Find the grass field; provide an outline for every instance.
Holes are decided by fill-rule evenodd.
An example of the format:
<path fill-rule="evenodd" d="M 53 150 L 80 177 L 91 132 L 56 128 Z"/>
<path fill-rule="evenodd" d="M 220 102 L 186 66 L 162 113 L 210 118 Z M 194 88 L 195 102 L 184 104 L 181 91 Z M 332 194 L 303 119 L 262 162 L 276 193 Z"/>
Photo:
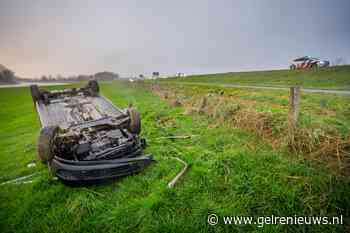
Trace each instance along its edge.
<path fill-rule="evenodd" d="M 204 83 L 213 84 L 233 84 L 246 85 L 269 86 L 276 86 L 280 87 L 291 86 L 300 86 L 306 88 L 332 89 L 345 90 L 350 90 L 350 80 L 349 76 L 350 72 L 350 65 L 345 66 L 336 66 L 328 68 L 316 70 L 297 70 L 293 71 L 285 70 L 263 71 L 249 72 L 240 72 L 216 74 L 200 75 L 178 78 L 166 79 L 165 81 Z"/>
<path fill-rule="evenodd" d="M 0 185 L 0 232 L 7 232 L 348 232 L 350 209 L 350 181 L 348 177 L 333 174 L 324 166 L 320 166 L 302 156 L 291 153 L 283 147 L 274 148 L 271 144 L 258 135 L 243 128 L 233 127 L 225 120 L 217 124 L 217 120 L 201 114 L 184 114 L 185 106 L 170 107 L 168 103 L 141 85 L 116 82 L 101 84 L 102 93 L 118 106 L 125 107 L 132 102 L 141 113 L 143 122 L 143 135 L 148 141 L 149 146 L 145 152 L 153 154 L 157 162 L 140 174 L 102 185 L 85 187 L 68 187 L 56 180 L 50 179 L 46 167 L 36 162 L 37 166 L 30 168 L 26 165 L 36 159 L 36 140 L 39 130 L 39 125 L 27 88 L 7 88 L 0 91 L 0 183 L 22 176 L 39 172 L 33 179 L 33 183 Z M 268 225 L 261 227 L 254 225 L 223 225 L 221 220 L 217 226 L 207 225 L 207 217 L 210 212 L 222 216 L 228 215 L 239 216 L 344 216 L 346 225 Z M 339 133 L 345 127 L 343 134 L 347 134 L 349 127 L 348 114 L 343 108 L 348 106 L 346 100 L 338 99 L 309 96 L 306 101 L 306 116 L 302 120 L 308 124 L 308 119 L 317 119 L 322 126 L 335 119 L 340 122 Z M 266 106 L 273 102 L 277 102 L 272 113 L 285 112 L 277 106 L 285 106 L 287 100 L 281 100 L 278 93 L 271 96 L 259 91 L 250 93 L 240 90 L 224 90 L 247 100 L 246 104 L 250 101 L 255 101 L 262 112 L 269 111 Z M 170 157 L 178 156 L 192 165 L 189 171 L 174 189 L 168 189 L 167 184 L 181 169 L 181 165 Z M 216 90 L 209 88 L 199 87 L 195 90 L 182 88 L 178 94 L 197 96 Z M 325 104 L 333 108 L 337 117 L 330 117 L 328 121 L 321 117 L 319 112 Z M 191 139 L 175 140 L 161 138 L 174 135 L 195 135 Z M 332 127 L 337 128 L 335 122 Z"/>

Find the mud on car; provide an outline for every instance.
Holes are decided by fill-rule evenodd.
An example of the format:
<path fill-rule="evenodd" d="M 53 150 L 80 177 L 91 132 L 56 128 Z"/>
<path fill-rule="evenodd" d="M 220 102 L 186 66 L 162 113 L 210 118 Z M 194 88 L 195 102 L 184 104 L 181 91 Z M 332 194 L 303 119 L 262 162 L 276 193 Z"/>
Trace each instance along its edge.
<path fill-rule="evenodd" d="M 141 127 L 141 121 L 139 112 L 134 108 L 120 109 L 115 106 L 107 99 L 100 95 L 98 82 L 92 79 L 85 87 L 51 91 L 39 89 L 37 85 L 30 86 L 30 90 L 34 105 L 39 117 L 41 128 L 38 140 L 37 152 L 39 160 L 47 164 L 50 169 L 59 179 L 69 182 L 81 182 L 102 180 L 124 176 L 141 171 L 153 161 L 152 156 L 142 154 L 147 142 L 140 137 Z"/>

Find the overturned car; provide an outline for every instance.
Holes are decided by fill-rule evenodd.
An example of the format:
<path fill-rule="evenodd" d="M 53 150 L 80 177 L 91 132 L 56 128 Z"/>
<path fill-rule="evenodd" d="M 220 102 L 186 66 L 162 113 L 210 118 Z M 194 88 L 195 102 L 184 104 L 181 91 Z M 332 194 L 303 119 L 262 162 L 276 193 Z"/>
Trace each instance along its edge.
<path fill-rule="evenodd" d="M 295 58 L 290 66 L 290 70 L 303 69 L 315 69 L 319 68 L 328 67 L 330 66 L 330 62 L 327 60 L 322 60 L 318 58 L 315 58 L 307 56 L 302 56 L 304 57 Z"/>
<path fill-rule="evenodd" d="M 123 110 L 116 107 L 107 99 L 99 94 L 99 84 L 94 80 L 88 83 L 85 87 L 68 89 L 57 91 L 53 91 L 41 90 L 35 85 L 30 86 L 32 98 L 42 126 L 38 140 L 38 157 L 42 162 L 47 163 L 50 169 L 59 179 L 69 182 L 82 182 L 102 180 L 124 176 L 138 172 L 150 164 L 153 160 L 151 156 L 141 154 L 146 144 L 145 140 L 140 137 L 141 127 L 141 123 L 140 114 L 132 107 Z"/>

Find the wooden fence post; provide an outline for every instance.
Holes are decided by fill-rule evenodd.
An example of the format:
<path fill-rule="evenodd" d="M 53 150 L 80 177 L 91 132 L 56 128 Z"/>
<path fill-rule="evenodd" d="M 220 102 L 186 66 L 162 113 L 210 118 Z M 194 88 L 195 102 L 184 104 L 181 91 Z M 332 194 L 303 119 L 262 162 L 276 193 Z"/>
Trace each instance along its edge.
<path fill-rule="evenodd" d="M 289 109 L 288 124 L 290 129 L 293 130 L 297 127 L 299 113 L 300 107 L 300 87 L 290 87 Z"/>

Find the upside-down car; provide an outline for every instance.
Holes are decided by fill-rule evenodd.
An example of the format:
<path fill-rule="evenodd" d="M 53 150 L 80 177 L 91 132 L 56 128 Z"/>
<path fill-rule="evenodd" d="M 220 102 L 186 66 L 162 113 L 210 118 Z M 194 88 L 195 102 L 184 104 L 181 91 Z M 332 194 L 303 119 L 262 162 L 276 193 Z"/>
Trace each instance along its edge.
<path fill-rule="evenodd" d="M 50 169 L 59 179 L 69 182 L 86 182 L 95 181 L 124 176 L 141 171 L 153 161 L 152 156 L 147 155 L 143 155 L 142 151 L 146 145 L 145 140 L 140 137 L 141 127 L 141 123 L 140 114 L 133 108 L 128 108 L 123 110 L 116 107 L 107 99 L 100 95 L 98 82 L 94 80 L 88 83 L 85 87 L 68 89 L 57 91 L 49 91 L 40 89 L 35 84 L 30 87 L 32 98 L 41 123 L 41 129 L 38 141 L 38 157 L 42 162 L 47 163 Z"/>

